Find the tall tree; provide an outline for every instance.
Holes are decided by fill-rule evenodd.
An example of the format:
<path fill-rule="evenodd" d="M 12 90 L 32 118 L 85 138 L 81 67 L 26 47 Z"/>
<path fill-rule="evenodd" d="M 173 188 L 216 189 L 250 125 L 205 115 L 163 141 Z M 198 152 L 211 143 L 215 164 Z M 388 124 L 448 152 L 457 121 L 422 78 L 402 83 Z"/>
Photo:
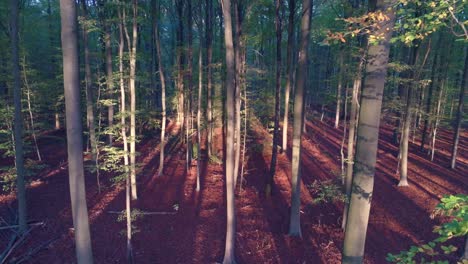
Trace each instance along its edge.
<path fill-rule="evenodd" d="M 300 196 L 301 174 L 300 168 L 301 146 L 301 142 L 304 120 L 304 91 L 306 83 L 308 70 L 307 71 L 308 52 L 308 48 L 310 32 L 310 28 L 313 4 L 313 0 L 303 0 L 302 10 L 300 43 L 299 50 L 298 67 L 297 72 L 294 105 L 293 137 L 292 148 L 292 187 L 291 208 L 289 228 L 289 235 L 294 236 L 301 236 L 300 219 Z"/>
<path fill-rule="evenodd" d="M 158 26 L 160 25 L 158 23 L 154 26 L 155 34 L 154 32 L 156 44 L 155 42 L 158 62 L 158 68 L 161 85 L 161 94 L 162 116 L 161 132 L 160 145 L 160 162 L 158 171 L 158 175 L 162 177 L 164 166 L 165 142 L 166 118 L 166 88 L 164 68 L 163 65 L 161 51 L 160 39 Z M 156 19 L 157 22 L 159 21 Z M 155 1 L 157 0 L 152 0 Z"/>
<path fill-rule="evenodd" d="M 290 95 L 295 67 L 292 65 L 293 59 L 295 55 L 294 48 L 294 28 L 295 6 L 295 0 L 289 0 L 288 4 L 289 10 L 288 33 L 287 50 L 286 67 L 286 71 L 287 75 L 286 78 L 285 97 L 284 116 L 283 120 L 282 143 L 282 148 L 281 150 L 285 152 L 287 149 L 288 119 L 289 121 L 289 105 Z"/>
<path fill-rule="evenodd" d="M 60 0 L 61 28 L 61 36 L 63 59 L 63 68 L 66 116 L 67 139 L 69 174 L 69 180 L 73 221 L 74 229 L 77 260 L 78 264 L 86 264 L 93 263 L 93 256 L 92 252 L 88 216 L 84 178 L 82 129 L 80 103 L 79 74 L 79 62 L 78 50 L 76 4 L 74 0 Z"/>
<path fill-rule="evenodd" d="M 226 188 L 227 210 L 227 218 L 225 250 L 223 264 L 231 264 L 235 263 L 235 233 L 236 228 L 235 213 L 234 180 L 234 119 L 235 107 L 234 103 L 235 81 L 235 64 L 232 26 L 231 11 L 231 0 L 222 0 L 221 2 L 224 21 L 224 35 L 226 63 L 226 77 L 225 81 L 227 117 L 226 154 L 225 166 L 226 176 Z"/>
<path fill-rule="evenodd" d="M 274 124 L 273 139 L 272 154 L 268 179 L 267 178 L 266 193 L 267 197 L 271 195 L 272 189 L 274 182 L 274 178 L 276 170 L 277 157 L 279 141 L 279 129 L 280 107 L 281 80 L 281 52 L 282 32 L 282 28 L 281 5 L 281 0 L 276 0 L 275 13 L 276 45 L 276 59 L 275 94 L 275 109 Z"/>
<path fill-rule="evenodd" d="M 131 210 L 131 181 L 129 171 L 128 145 L 127 134 L 126 115 L 127 117 L 126 108 L 126 94 L 124 82 L 124 66 L 123 62 L 124 52 L 124 26 L 123 11 L 119 11 L 119 20 L 120 18 L 119 27 L 119 74 L 120 94 L 121 130 L 121 135 L 123 143 L 123 153 L 124 167 L 126 186 L 126 213 L 127 245 L 127 260 L 131 263 L 133 259 L 132 240 Z"/>
<path fill-rule="evenodd" d="M 212 46 L 213 32 L 213 1 L 209 0 L 206 0 L 205 15 L 205 20 L 206 26 L 205 35 L 206 47 L 207 51 L 206 56 L 207 78 L 207 107 L 206 111 L 207 121 L 207 146 L 208 156 L 210 157 L 212 153 L 212 144 L 213 124 L 212 115 L 213 117 L 212 108 L 212 66 L 213 50 Z"/>
<path fill-rule="evenodd" d="M 92 157 L 93 164 L 96 164 L 97 142 L 96 136 L 95 121 L 94 109 L 93 98 L 93 91 L 90 55 L 88 39 L 89 37 L 89 33 L 87 17 L 87 5 L 85 0 L 81 0 L 81 4 L 84 21 L 82 24 L 83 30 L 84 61 L 85 71 L 85 77 L 86 99 L 86 104 L 87 124 L 89 131 L 89 137 L 91 145 L 91 149 Z"/>
<path fill-rule="evenodd" d="M 454 134 L 452 151 L 451 160 L 451 167 L 453 170 L 456 166 L 456 160 L 458 148 L 459 140 L 460 136 L 461 124 L 463 120 L 464 110 L 464 97 L 466 89 L 468 85 L 468 50 L 465 46 L 465 59 L 462 79 L 460 89 L 458 106 L 455 124 L 454 129 Z"/>
<path fill-rule="evenodd" d="M 373 188 L 379 131 L 381 106 L 384 87 L 386 76 L 389 51 L 389 42 L 391 37 L 395 16 L 392 8 L 396 1 L 394 0 L 369 0 L 370 12 L 380 12 L 386 19 L 376 21 L 375 30 L 372 34 L 379 37 L 378 43 L 370 46 L 368 50 L 368 59 L 366 65 L 366 78 L 362 92 L 357 134 L 356 152 L 353 173 L 353 183 L 348 215 L 348 219 L 346 224 L 342 263 L 362 263 L 372 195 L 373 195 Z"/>
<path fill-rule="evenodd" d="M 23 121 L 21 111 L 21 86 L 20 79 L 19 56 L 19 42 L 18 29 L 19 5 L 18 0 L 10 0 L 11 20 L 11 32 L 10 32 L 12 52 L 12 67 L 14 100 L 14 138 L 15 160 L 17 179 L 17 189 L 18 211 L 18 218 L 19 232 L 24 233 L 27 228 L 27 213 L 26 194 L 24 161 L 23 142 Z"/>

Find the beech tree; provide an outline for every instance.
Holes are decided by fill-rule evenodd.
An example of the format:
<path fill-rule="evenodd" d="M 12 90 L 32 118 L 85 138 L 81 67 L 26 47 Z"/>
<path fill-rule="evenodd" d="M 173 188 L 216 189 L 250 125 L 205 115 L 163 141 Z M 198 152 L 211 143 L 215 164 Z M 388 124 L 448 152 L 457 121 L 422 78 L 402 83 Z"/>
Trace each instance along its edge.
<path fill-rule="evenodd" d="M 77 262 L 80 264 L 86 264 L 93 263 L 93 258 L 88 218 L 88 214 L 84 179 L 82 130 L 80 102 L 78 50 L 76 4 L 74 0 L 60 0 L 61 28 L 61 36 L 63 59 L 63 69 L 65 100 L 67 137 L 68 161 L 69 181 L 76 250 Z"/>
<path fill-rule="evenodd" d="M 389 43 L 391 36 L 395 17 L 393 9 L 395 2 L 394 0 L 371 0 L 369 3 L 370 12 L 379 13 L 385 18 L 375 21 L 374 31 L 371 36 L 378 37 L 377 43 L 369 46 L 368 53 L 368 57 L 366 65 L 366 78 L 362 91 L 361 104 L 358 123 L 356 149 L 353 173 L 352 189 L 346 226 L 342 260 L 342 263 L 363 263 L 365 241 L 373 191 L 375 168 L 379 133 L 380 117 L 380 112 L 386 75 L 389 52 Z"/>
<path fill-rule="evenodd" d="M 289 235 L 294 236 L 301 236 L 300 217 L 300 197 L 301 175 L 300 165 L 301 149 L 301 139 L 303 130 L 304 114 L 304 90 L 307 78 L 308 42 L 309 44 L 310 27 L 313 4 L 312 0 L 303 0 L 301 15 L 301 30 L 299 51 L 296 88 L 295 88 L 294 111 L 293 138 L 292 147 L 292 173 L 291 171 L 292 185 L 291 210 L 289 228 Z"/>
<path fill-rule="evenodd" d="M 234 178 L 234 136 L 235 106 L 234 102 L 235 80 L 235 65 L 234 50 L 231 13 L 231 0 L 222 0 L 221 4 L 224 22 L 224 35 L 226 63 L 226 77 L 225 81 L 227 118 L 226 151 L 225 163 L 226 177 L 226 188 L 227 210 L 226 237 L 225 248 L 223 264 L 230 264 L 235 263 L 235 249 L 236 219 L 235 215 Z"/>

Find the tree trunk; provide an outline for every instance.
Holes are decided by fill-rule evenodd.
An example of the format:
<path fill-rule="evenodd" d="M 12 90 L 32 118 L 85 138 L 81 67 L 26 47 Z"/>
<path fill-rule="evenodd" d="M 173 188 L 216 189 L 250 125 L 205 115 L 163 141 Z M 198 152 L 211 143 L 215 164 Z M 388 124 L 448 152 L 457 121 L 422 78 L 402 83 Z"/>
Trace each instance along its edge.
<path fill-rule="evenodd" d="M 207 59 L 206 63 L 207 71 L 207 107 L 206 112 L 207 118 L 207 147 L 208 157 L 211 157 L 212 153 L 212 135 L 213 131 L 212 108 L 212 61 L 213 51 L 212 47 L 213 25 L 213 19 L 212 21 L 213 13 L 213 1 L 209 0 L 206 0 L 206 27 L 205 34 L 207 53 Z"/>
<path fill-rule="evenodd" d="M 114 108 L 113 104 L 114 90 L 113 74 L 112 63 L 112 57 L 111 34 L 111 27 L 108 22 L 105 22 L 105 44 L 106 66 L 106 80 L 108 100 L 109 99 L 113 101 L 108 106 L 108 126 L 110 129 L 113 125 L 114 115 Z M 108 136 L 109 145 L 112 145 L 113 141 L 113 136 L 111 132 Z"/>
<path fill-rule="evenodd" d="M 161 93 L 162 115 L 161 135 L 160 144 L 160 162 L 158 172 L 158 176 L 162 176 L 164 167 L 165 145 L 165 141 L 166 119 L 166 88 L 165 77 L 162 59 L 161 51 L 160 39 L 158 31 L 158 24 L 154 25 L 155 33 L 156 48 L 158 63 L 158 67 L 161 85 Z"/>
<path fill-rule="evenodd" d="M 361 73 L 362 67 L 360 62 L 357 76 L 354 81 L 352 94 L 350 114 L 349 129 L 348 139 L 347 146 L 347 164 L 345 182 L 344 186 L 345 186 L 346 201 L 344 205 L 342 224 L 342 228 L 344 229 L 346 225 L 347 218 L 349 206 L 349 202 L 351 197 L 352 177 L 353 173 L 354 157 L 354 147 L 356 126 L 357 122 L 357 118 L 359 99 L 358 95 L 361 89 Z"/>
<path fill-rule="evenodd" d="M 269 173 L 266 186 L 266 195 L 268 198 L 271 194 L 274 183 L 274 178 L 276 170 L 277 157 L 279 141 L 279 129 L 280 107 L 281 80 L 281 53 L 282 31 L 282 19 L 280 11 L 281 11 L 281 0 L 276 0 L 276 5 L 275 9 L 276 17 L 275 21 L 276 37 L 276 69 L 275 84 L 276 88 L 275 95 L 275 110 L 274 123 L 273 140 L 272 153 Z"/>
<path fill-rule="evenodd" d="M 454 135 L 452 152 L 451 161 L 451 168 L 455 170 L 456 164 L 456 160 L 459 141 L 461 126 L 463 120 L 464 110 L 463 106 L 464 104 L 464 96 L 466 88 L 468 84 L 468 50 L 465 46 L 465 58 L 463 74 L 460 90 L 459 97 L 458 107 L 456 117 L 456 122 L 454 128 Z"/>
<path fill-rule="evenodd" d="M 18 0 L 10 0 L 11 15 L 10 20 L 11 30 L 10 35 L 11 39 L 12 55 L 12 72 L 14 84 L 13 90 L 14 96 L 14 140 L 15 160 L 17 189 L 18 211 L 18 224 L 20 233 L 24 233 L 27 229 L 27 215 L 26 192 L 24 161 L 23 140 L 23 121 L 21 111 L 21 87 L 20 78 L 19 55 L 19 39 L 18 32 L 19 4 Z"/>
<path fill-rule="evenodd" d="M 400 151 L 400 180 L 397 186 L 408 186 L 408 177 L 407 173 L 409 149 L 409 143 L 410 129 L 413 111 L 412 109 L 413 103 L 413 85 L 418 85 L 415 79 L 418 76 L 414 73 L 416 72 L 414 68 L 416 64 L 419 49 L 417 46 L 413 46 L 411 51 L 409 60 L 409 64 L 412 68 L 411 70 L 412 72 L 410 77 L 413 79 L 406 89 L 406 102 L 404 118 L 403 123 L 403 129 L 401 138 Z"/>
<path fill-rule="evenodd" d="M 187 54 L 187 82 L 188 86 L 189 94 L 186 99 L 185 123 L 186 141 L 186 169 L 189 174 L 192 160 L 192 150 L 193 152 L 192 143 L 192 109 L 193 81 L 193 67 L 192 63 L 193 57 L 192 41 L 193 43 L 192 24 L 192 0 L 187 0 L 187 29 L 188 33 L 187 40 L 188 47 Z"/>
<path fill-rule="evenodd" d="M 371 0 L 369 3 L 372 11 L 379 11 L 383 12 L 388 16 L 388 20 L 379 21 L 375 34 L 384 37 L 375 45 L 371 45 L 368 50 L 368 58 L 366 68 L 366 80 L 362 92 L 360 111 L 360 117 L 358 123 L 356 151 L 354 168 L 353 173 L 353 184 L 345 233 L 342 263 L 363 263 L 364 248 L 373 190 L 379 131 L 381 106 L 384 87 L 386 76 L 389 51 L 389 43 L 392 33 L 395 16 L 391 8 L 396 1 L 376 0 Z"/>
<path fill-rule="evenodd" d="M 119 22 L 119 68 L 120 90 L 120 99 L 121 133 L 123 144 L 123 150 L 124 168 L 126 183 L 126 214 L 127 248 L 127 259 L 131 264 L 133 257 L 132 245 L 131 241 L 132 237 L 131 216 L 131 206 L 130 202 L 131 198 L 131 187 L 129 169 L 128 146 L 126 130 L 126 95 L 124 83 L 124 68 L 123 64 L 124 48 L 124 21 L 119 11 L 120 24 Z"/>
<path fill-rule="evenodd" d="M 289 101 L 294 72 L 295 67 L 292 65 L 293 59 L 295 55 L 294 50 L 294 27 L 295 5 L 295 0 L 289 0 L 288 7 L 289 5 L 289 14 L 288 31 L 287 54 L 286 70 L 287 74 L 286 78 L 285 97 L 284 116 L 283 120 L 282 143 L 282 151 L 286 152 L 287 148 L 287 140 L 289 117 Z"/>
<path fill-rule="evenodd" d="M 200 180 L 201 158 L 201 106 L 202 98 L 203 78 L 202 80 L 203 74 L 202 53 L 202 48 L 200 44 L 199 53 L 199 59 L 198 63 L 199 71 L 199 80 L 197 104 L 197 169 L 196 190 L 197 192 L 200 191 Z M 200 27 L 200 29 L 200 34 L 202 31 Z"/>
<path fill-rule="evenodd" d="M 176 56 L 178 70 L 177 68 L 177 78 L 176 78 L 178 98 L 177 109 L 177 124 L 184 126 L 184 101 L 185 103 L 184 94 L 184 78 L 183 74 L 184 68 L 183 43 L 184 35 L 184 20 L 183 16 L 184 0 L 175 1 L 178 17 L 178 21 L 176 47 L 177 45 L 176 51 L 177 55 Z"/>
<path fill-rule="evenodd" d="M 234 119 L 235 107 L 234 103 L 235 79 L 235 64 L 232 29 L 231 8 L 231 0 L 222 0 L 221 4 L 223 13 L 224 23 L 224 36 L 226 51 L 226 95 L 227 117 L 226 156 L 226 186 L 227 208 L 227 227 L 225 249 L 223 264 L 228 264 L 235 263 L 235 233 L 236 228 L 235 213 L 234 180 Z"/>
<path fill-rule="evenodd" d="M 83 41 L 84 53 L 85 75 L 86 101 L 87 124 L 89 131 L 89 136 L 91 147 L 92 158 L 93 164 L 96 164 L 97 142 L 95 124 L 95 120 L 93 100 L 93 93 L 92 76 L 90 64 L 90 56 L 88 40 L 88 29 L 86 25 L 87 21 L 83 23 Z M 81 4 L 84 18 L 85 20 L 87 19 L 87 8 L 85 0 L 81 0 Z"/>
<path fill-rule="evenodd" d="M 63 57 L 63 69 L 65 98 L 66 116 L 67 140 L 69 172 L 69 182 L 74 230 L 77 260 L 78 264 L 86 264 L 93 263 L 93 256 L 91 246 L 91 242 L 84 179 L 83 156 L 82 126 L 81 121 L 80 100 L 78 50 L 76 6 L 75 1 L 71 0 L 60 0 L 61 26 L 61 37 Z"/>
<path fill-rule="evenodd" d="M 335 128 L 339 128 L 340 113 L 342 101 L 342 86 L 344 70 L 344 52 L 345 51 L 341 50 L 339 56 L 339 63 L 340 71 L 339 73 L 336 98 L 336 104 L 335 123 Z"/>
<path fill-rule="evenodd" d="M 137 193 L 136 178 L 136 110 L 136 93 L 135 89 L 136 73 L 136 52 L 138 32 L 137 15 L 138 15 L 137 8 L 137 0 L 132 0 L 132 36 L 131 41 L 125 24 L 123 26 L 127 40 L 127 44 L 129 48 L 129 63 L 130 67 L 129 78 L 130 106 L 130 137 L 129 141 L 130 145 L 130 169 L 131 191 L 132 200 L 136 200 L 138 197 Z M 126 18 L 126 13 L 124 9 L 123 14 L 123 21 L 121 22 L 125 23 Z"/>
<path fill-rule="evenodd" d="M 311 18 L 313 6 L 313 0 L 303 0 L 302 10 L 300 42 L 299 51 L 298 66 L 296 83 L 294 105 L 293 137 L 292 148 L 292 187 L 291 208 L 289 228 L 289 235 L 294 236 L 301 236 L 300 217 L 300 197 L 301 175 L 300 167 L 301 149 L 301 142 L 304 120 L 304 92 L 307 76 L 308 46 L 309 42 Z"/>

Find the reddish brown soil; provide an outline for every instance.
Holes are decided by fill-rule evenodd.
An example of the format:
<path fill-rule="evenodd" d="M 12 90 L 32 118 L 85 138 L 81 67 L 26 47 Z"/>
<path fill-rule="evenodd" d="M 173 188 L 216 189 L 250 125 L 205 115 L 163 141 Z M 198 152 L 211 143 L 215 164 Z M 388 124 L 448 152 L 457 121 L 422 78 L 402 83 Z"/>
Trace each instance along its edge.
<path fill-rule="evenodd" d="M 255 122 L 249 134 L 246 173 L 236 197 L 237 218 L 236 255 L 237 263 L 340 263 L 343 234 L 340 228 L 342 209 L 342 202 L 315 204 L 313 196 L 307 187 L 315 180 L 335 179 L 340 170 L 340 146 L 342 130 L 333 128 L 330 122 L 308 121 L 303 142 L 301 201 L 302 239 L 287 236 L 289 217 L 290 193 L 290 150 L 279 156 L 277 173 L 272 198 L 264 197 L 265 178 L 271 154 L 271 136 Z M 188 173 L 185 169 L 184 145 L 176 140 L 170 140 L 163 177 L 157 177 L 159 158 L 158 135 L 140 141 L 138 150 L 142 154 L 137 158 L 142 167 L 138 175 L 139 200 L 133 203 L 133 207 L 145 211 L 177 212 L 169 215 L 146 215 L 134 223 L 139 232 L 134 235 L 133 242 L 136 263 L 213 263 L 222 261 L 224 249 L 225 227 L 225 190 L 222 165 L 210 164 L 203 158 L 201 169 L 201 192 L 195 192 L 196 172 L 195 162 Z M 466 132 L 462 136 L 458 167 L 454 170 L 448 169 L 452 133 L 440 131 L 435 162 L 431 163 L 425 153 L 421 153 L 416 145 L 412 144 L 409 162 L 409 187 L 402 188 L 396 186 L 399 177 L 395 176 L 397 149 L 391 142 L 391 126 L 383 124 L 380 137 L 377 169 L 371 215 L 367 238 L 365 263 L 384 263 L 386 254 L 390 252 L 396 253 L 416 243 L 421 243 L 433 239 L 432 226 L 441 222 L 428 217 L 442 195 L 453 193 L 467 193 L 468 157 L 468 136 Z M 29 220 L 46 222 L 44 227 L 34 229 L 23 248 L 19 252 L 35 247 L 51 238 L 56 240 L 29 260 L 29 263 L 75 263 L 67 169 L 65 141 L 57 141 L 57 137 L 64 138 L 64 131 L 48 132 L 40 138 L 39 143 L 45 162 L 50 166 L 38 175 L 27 191 L 28 197 Z M 95 176 L 86 173 L 87 196 L 95 263 L 125 263 L 125 237 L 121 234 L 125 229 L 125 223 L 116 221 L 117 215 L 108 212 L 124 210 L 124 187 L 111 185 L 110 174 L 101 175 L 103 187 L 101 194 L 97 190 Z M 0 195 L 0 214 L 4 219 L 8 214 L 8 207 L 15 208 L 15 195 Z M 216 129 L 215 152 L 222 153 L 221 129 Z M 171 124 L 168 129 L 175 139 L 179 129 Z M 459 238 L 455 244 L 461 246 L 462 242 Z"/>

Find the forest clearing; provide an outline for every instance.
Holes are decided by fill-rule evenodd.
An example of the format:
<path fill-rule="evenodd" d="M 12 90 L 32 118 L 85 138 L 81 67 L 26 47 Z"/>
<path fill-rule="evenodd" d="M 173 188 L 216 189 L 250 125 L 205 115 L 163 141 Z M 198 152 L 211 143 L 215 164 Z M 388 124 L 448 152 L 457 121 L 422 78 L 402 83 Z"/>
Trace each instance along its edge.
<path fill-rule="evenodd" d="M 401 263 L 468 264 L 468 125 L 466 117 L 466 88 L 468 84 L 468 5 L 465 0 L 420 1 L 416 0 L 258 0 L 254 1 L 234 0 L 10 0 L 0 2 L 0 46 L 11 52 L 0 53 L 0 264 L 7 263 L 301 263 Z"/>

